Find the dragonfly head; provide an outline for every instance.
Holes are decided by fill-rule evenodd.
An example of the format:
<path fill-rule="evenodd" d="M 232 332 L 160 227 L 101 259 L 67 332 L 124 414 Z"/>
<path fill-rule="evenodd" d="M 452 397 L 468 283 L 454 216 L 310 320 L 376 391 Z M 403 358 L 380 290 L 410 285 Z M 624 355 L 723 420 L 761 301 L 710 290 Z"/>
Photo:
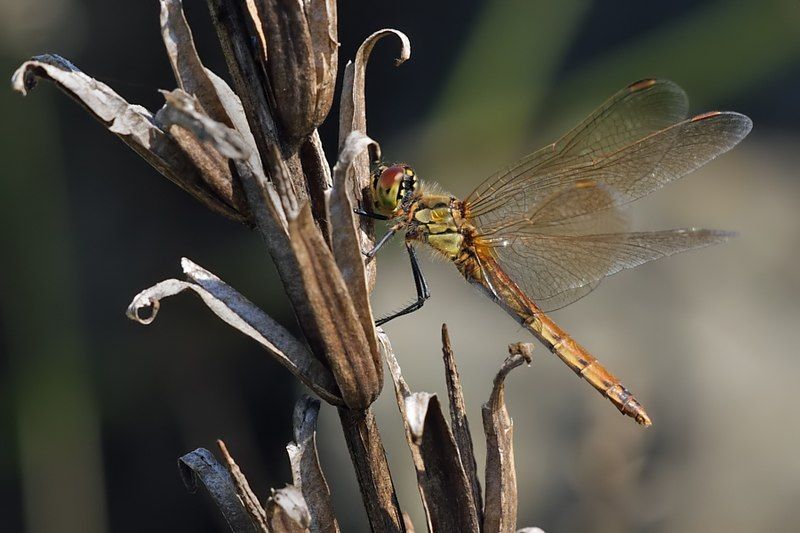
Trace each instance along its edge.
<path fill-rule="evenodd" d="M 382 165 L 373 173 L 370 190 L 372 199 L 373 212 L 393 218 L 413 195 L 417 187 L 418 180 L 414 171 L 410 166 L 403 164 L 396 164 L 391 166 Z"/>

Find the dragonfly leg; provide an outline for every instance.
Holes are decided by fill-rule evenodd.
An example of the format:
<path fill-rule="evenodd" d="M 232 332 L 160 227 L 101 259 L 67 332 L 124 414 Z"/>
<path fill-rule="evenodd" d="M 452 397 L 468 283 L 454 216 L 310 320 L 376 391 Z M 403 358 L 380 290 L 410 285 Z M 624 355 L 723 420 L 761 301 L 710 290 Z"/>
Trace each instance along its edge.
<path fill-rule="evenodd" d="M 364 256 L 368 259 L 372 259 L 376 255 L 380 248 L 394 236 L 397 231 L 397 228 L 391 228 L 375 245 L 370 251 L 366 252 L 362 252 Z"/>
<path fill-rule="evenodd" d="M 383 221 L 390 219 L 387 216 L 375 213 L 368 212 L 362 209 L 358 208 L 354 208 L 353 211 L 356 214 L 360 216 L 374 219 L 379 220 L 385 220 Z"/>
<path fill-rule="evenodd" d="M 375 325 L 378 326 L 382 325 L 397 317 L 411 313 L 421 308 L 430 296 L 430 292 L 426 281 L 419 265 L 415 250 L 411 243 L 406 241 L 406 247 L 409 257 L 412 269 L 417 296 L 417 300 L 406 307 L 386 317 L 384 317 L 376 321 Z"/>

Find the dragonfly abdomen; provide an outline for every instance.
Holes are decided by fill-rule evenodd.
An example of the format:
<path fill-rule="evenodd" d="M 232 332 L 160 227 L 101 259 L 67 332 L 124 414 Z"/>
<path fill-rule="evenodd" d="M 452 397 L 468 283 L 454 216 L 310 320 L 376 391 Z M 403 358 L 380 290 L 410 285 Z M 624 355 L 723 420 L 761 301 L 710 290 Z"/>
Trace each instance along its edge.
<path fill-rule="evenodd" d="M 577 374 L 588 382 L 597 390 L 611 401 L 624 415 L 632 417 L 641 425 L 650 426 L 651 421 L 644 408 L 638 401 L 607 368 L 542 312 L 539 311 L 531 314 L 529 319 L 523 321 L 523 325 L 549 347 L 551 351 Z"/>
<path fill-rule="evenodd" d="M 462 273 L 472 282 L 482 288 L 484 292 L 537 338 L 578 375 L 583 378 L 608 399 L 625 415 L 633 418 L 642 426 L 651 426 L 651 421 L 644 408 L 638 401 L 604 365 L 593 356 L 562 329 L 519 289 L 513 281 L 507 277 L 492 259 L 483 259 L 483 267 L 475 269 L 476 260 L 466 259 L 457 264 Z"/>

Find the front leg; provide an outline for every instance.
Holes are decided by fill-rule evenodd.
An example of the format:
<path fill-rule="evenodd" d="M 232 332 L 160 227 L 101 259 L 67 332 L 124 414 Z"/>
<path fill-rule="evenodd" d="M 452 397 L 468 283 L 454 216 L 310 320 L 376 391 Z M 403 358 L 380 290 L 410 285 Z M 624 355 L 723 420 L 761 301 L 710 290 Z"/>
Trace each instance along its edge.
<path fill-rule="evenodd" d="M 417 296 L 417 300 L 404 308 L 386 317 L 381 318 L 376 321 L 375 325 L 380 326 L 400 316 L 411 313 L 421 308 L 424 304 L 426 300 L 430 298 L 430 292 L 426 281 L 419 265 L 415 250 L 412 244 L 407 240 L 405 244 L 408 253 L 412 269 Z"/>
<path fill-rule="evenodd" d="M 368 260 L 370 260 L 375 257 L 380 248 L 394 236 L 398 230 L 397 227 L 392 227 L 375 245 L 370 251 L 366 252 L 362 252 Z"/>

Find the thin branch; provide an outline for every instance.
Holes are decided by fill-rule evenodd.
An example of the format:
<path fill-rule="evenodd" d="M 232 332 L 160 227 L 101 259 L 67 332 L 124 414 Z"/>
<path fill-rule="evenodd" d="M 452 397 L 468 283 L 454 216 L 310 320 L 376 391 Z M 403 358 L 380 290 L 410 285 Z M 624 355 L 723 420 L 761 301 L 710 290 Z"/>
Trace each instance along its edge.
<path fill-rule="evenodd" d="M 236 491 L 247 512 L 258 529 L 263 533 L 270 533 L 267 524 L 266 512 L 251 488 L 246 478 L 237 464 L 229 452 L 223 440 L 217 440 L 218 447 L 224 459 L 236 489 Z"/>

